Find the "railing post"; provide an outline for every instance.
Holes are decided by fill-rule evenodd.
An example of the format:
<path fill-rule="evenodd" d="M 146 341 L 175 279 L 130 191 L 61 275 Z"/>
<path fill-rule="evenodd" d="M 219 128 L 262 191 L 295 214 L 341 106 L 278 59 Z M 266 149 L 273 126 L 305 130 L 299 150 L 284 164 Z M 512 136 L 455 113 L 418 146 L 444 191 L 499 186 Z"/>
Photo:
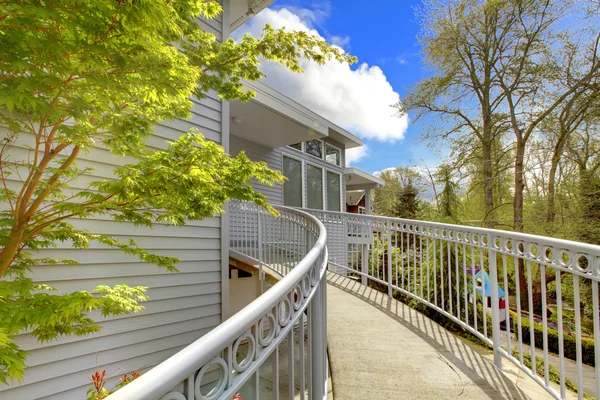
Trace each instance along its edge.
<path fill-rule="evenodd" d="M 391 224 L 389 221 L 387 224 L 387 274 L 388 296 L 392 298 L 392 245 L 391 247 L 392 235 Z"/>
<path fill-rule="evenodd" d="M 310 325 L 311 329 L 311 338 L 312 342 L 310 358 L 311 368 L 311 372 L 312 400 L 322 400 L 325 395 L 325 364 L 323 359 L 326 353 L 324 333 L 325 329 L 324 320 L 324 301 L 323 286 L 326 275 L 318 283 L 319 286 L 315 292 L 310 304 L 310 316 L 312 320 Z"/>
<path fill-rule="evenodd" d="M 494 238 L 491 234 L 487 236 L 488 259 L 490 282 L 492 318 L 492 334 L 494 358 L 494 363 L 498 369 L 502 369 L 502 354 L 500 353 L 501 345 L 500 318 L 499 302 L 498 279 L 498 272 L 497 267 L 496 252 L 494 248 Z"/>
<path fill-rule="evenodd" d="M 261 294 L 264 293 L 264 283 L 263 268 L 262 270 L 264 260 L 263 257 L 263 240 L 262 229 L 263 231 L 261 213 L 258 209 L 257 218 L 257 236 L 258 254 L 259 278 L 261 290 Z"/>
<path fill-rule="evenodd" d="M 361 281 L 362 285 L 367 285 L 368 283 L 367 275 L 368 275 L 369 245 L 365 244 L 363 244 L 362 246 L 361 244 L 362 249 L 361 258 L 361 270 L 362 274 L 361 277 Z"/>

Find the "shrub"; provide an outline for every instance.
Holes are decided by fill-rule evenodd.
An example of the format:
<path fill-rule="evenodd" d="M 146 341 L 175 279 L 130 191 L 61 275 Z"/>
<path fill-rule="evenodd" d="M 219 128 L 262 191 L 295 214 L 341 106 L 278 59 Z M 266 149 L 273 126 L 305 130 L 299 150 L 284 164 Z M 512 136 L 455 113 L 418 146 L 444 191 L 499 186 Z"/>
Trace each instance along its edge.
<path fill-rule="evenodd" d="M 582 338 L 582 363 L 595 367 L 595 345 L 594 340 L 587 338 Z M 577 343 L 575 337 L 571 335 L 563 334 L 564 356 L 572 360 L 576 360 Z M 559 335 L 557 330 L 547 328 L 548 350 L 553 353 L 559 354 Z M 542 324 L 534 322 L 534 334 L 535 346 L 538 348 L 543 348 L 543 343 L 544 337 Z M 530 344 L 530 322 L 528 318 L 522 318 L 522 333 L 523 343 Z M 515 318 L 515 331 L 518 335 L 518 320 Z"/>

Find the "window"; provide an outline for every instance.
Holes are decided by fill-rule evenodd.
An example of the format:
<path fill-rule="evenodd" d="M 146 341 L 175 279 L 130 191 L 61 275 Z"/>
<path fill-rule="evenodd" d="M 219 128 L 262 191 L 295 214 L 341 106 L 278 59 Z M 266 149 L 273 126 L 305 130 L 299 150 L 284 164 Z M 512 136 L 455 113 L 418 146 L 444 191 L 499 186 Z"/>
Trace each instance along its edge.
<path fill-rule="evenodd" d="M 283 156 L 283 174 L 287 177 L 287 181 L 283 184 L 284 196 L 284 205 L 295 207 L 302 207 L 302 162 L 293 158 Z"/>
<path fill-rule="evenodd" d="M 305 149 L 306 153 L 321 159 L 323 158 L 323 142 L 319 140 L 310 140 L 312 141 L 307 141 L 305 144 Z"/>
<path fill-rule="evenodd" d="M 297 150 L 302 151 L 302 143 L 298 143 L 289 145 L 288 146 Z"/>
<path fill-rule="evenodd" d="M 366 214 L 366 208 L 361 206 L 359 206 L 358 209 L 358 214 Z"/>
<path fill-rule="evenodd" d="M 307 207 L 311 209 L 323 209 L 323 171 L 321 168 L 308 164 L 307 165 Z"/>
<path fill-rule="evenodd" d="M 325 158 L 327 162 L 335 165 L 340 166 L 341 164 L 341 160 L 340 151 L 339 149 L 334 147 L 327 144 L 325 144 L 326 154 Z"/>
<path fill-rule="evenodd" d="M 341 211 L 341 201 L 340 176 L 338 173 L 327 171 L 327 209 L 333 211 Z"/>

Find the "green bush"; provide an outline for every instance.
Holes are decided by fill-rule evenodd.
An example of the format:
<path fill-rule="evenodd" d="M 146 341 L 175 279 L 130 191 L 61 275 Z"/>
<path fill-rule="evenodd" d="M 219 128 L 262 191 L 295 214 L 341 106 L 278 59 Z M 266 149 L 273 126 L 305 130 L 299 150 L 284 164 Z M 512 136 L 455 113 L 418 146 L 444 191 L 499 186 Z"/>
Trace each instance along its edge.
<path fill-rule="evenodd" d="M 587 338 L 582 338 L 582 354 L 583 358 L 582 363 L 595 367 L 595 345 L 594 340 Z M 572 360 L 576 360 L 576 352 L 577 346 L 576 339 L 573 335 L 563 334 L 564 352 L 564 356 Z M 553 353 L 559 354 L 559 335 L 557 330 L 547 328 L 548 350 Z M 534 332 L 535 344 L 537 348 L 543 348 L 543 325 L 534 321 Z M 522 333 L 523 343 L 530 344 L 530 322 L 528 318 L 522 316 Z M 518 333 L 518 321 L 515 317 L 515 333 Z"/>

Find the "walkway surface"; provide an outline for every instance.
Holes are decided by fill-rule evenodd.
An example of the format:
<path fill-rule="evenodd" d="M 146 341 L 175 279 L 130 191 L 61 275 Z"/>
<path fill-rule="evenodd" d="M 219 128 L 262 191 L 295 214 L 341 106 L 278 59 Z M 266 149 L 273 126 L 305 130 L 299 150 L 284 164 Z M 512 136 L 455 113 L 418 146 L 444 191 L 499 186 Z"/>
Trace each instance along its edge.
<path fill-rule="evenodd" d="M 334 398 L 342 400 L 395 399 L 540 399 L 551 398 L 549 394 L 509 362 L 504 360 L 506 373 L 500 371 L 493 365 L 490 351 L 471 344 L 449 332 L 433 321 L 383 293 L 367 287 L 354 280 L 330 273 L 328 277 L 328 345 Z"/>

